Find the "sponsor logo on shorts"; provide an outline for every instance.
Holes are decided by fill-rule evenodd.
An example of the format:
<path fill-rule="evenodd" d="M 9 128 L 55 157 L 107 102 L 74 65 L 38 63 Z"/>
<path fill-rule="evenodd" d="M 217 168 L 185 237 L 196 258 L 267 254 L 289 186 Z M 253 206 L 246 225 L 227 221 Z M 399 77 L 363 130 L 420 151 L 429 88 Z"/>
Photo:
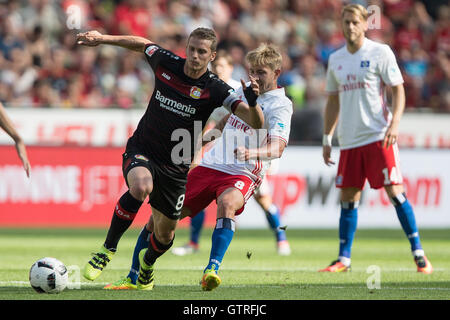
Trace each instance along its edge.
<path fill-rule="evenodd" d="M 338 175 L 336 178 L 336 185 L 342 185 L 343 181 L 343 177 L 342 175 Z"/>

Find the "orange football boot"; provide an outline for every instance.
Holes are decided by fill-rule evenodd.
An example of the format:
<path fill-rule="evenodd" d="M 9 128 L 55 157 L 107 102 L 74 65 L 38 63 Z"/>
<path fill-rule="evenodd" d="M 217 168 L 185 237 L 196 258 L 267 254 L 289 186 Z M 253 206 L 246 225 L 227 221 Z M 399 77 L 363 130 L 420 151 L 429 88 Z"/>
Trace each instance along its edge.
<path fill-rule="evenodd" d="M 320 268 L 319 272 L 344 272 L 351 271 L 351 267 L 350 266 L 346 266 L 339 260 L 334 260 L 327 268 L 321 269 Z"/>
<path fill-rule="evenodd" d="M 431 264 L 426 257 L 427 256 L 415 256 L 414 259 L 417 266 L 417 272 L 420 272 L 426 274 L 430 274 L 433 272 L 433 268 Z"/>

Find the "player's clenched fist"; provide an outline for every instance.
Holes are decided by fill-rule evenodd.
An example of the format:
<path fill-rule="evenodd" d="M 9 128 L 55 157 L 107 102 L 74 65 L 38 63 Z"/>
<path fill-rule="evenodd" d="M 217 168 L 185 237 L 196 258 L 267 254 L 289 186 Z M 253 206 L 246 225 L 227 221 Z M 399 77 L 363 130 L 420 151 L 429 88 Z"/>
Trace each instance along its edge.
<path fill-rule="evenodd" d="M 240 161 L 245 161 L 249 160 L 250 156 L 250 152 L 247 148 L 240 146 L 241 147 L 237 147 L 234 151 L 235 157 Z"/>
<path fill-rule="evenodd" d="M 77 35 L 77 44 L 85 45 L 90 46 L 96 46 L 100 43 L 100 39 L 102 35 L 100 32 L 96 31 L 87 31 L 89 32 L 79 33 Z"/>
<path fill-rule="evenodd" d="M 247 160 L 246 157 L 246 152 L 248 157 L 248 150 L 244 147 L 238 147 L 234 150 L 235 156 L 239 161 L 243 161 Z"/>

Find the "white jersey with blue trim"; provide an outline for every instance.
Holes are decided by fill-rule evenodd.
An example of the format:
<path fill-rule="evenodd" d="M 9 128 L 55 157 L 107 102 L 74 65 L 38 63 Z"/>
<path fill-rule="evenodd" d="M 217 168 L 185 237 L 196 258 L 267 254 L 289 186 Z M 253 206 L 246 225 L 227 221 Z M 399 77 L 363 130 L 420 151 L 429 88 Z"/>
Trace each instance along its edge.
<path fill-rule="evenodd" d="M 258 96 L 257 101 L 263 111 L 264 117 L 264 128 L 256 130 L 252 128 L 240 118 L 233 114 L 229 118 L 224 128 L 221 136 L 213 142 L 213 147 L 204 154 L 200 165 L 206 167 L 234 175 L 244 175 L 252 179 L 258 186 L 271 164 L 271 160 L 256 160 L 240 161 L 235 158 L 234 150 L 240 146 L 244 146 L 250 149 L 258 148 L 264 146 L 271 139 L 278 139 L 288 144 L 293 109 L 292 102 L 286 97 L 284 88 L 277 88 Z M 240 88 L 237 93 L 241 100 L 246 101 L 242 88 Z"/>
<path fill-rule="evenodd" d="M 337 136 L 341 149 L 347 149 L 369 144 L 383 139 L 392 117 L 391 112 L 386 104 L 384 85 L 395 86 L 403 83 L 403 79 L 394 54 L 389 46 L 364 38 L 363 44 L 359 50 L 352 54 L 348 50 L 346 46 L 339 49 L 330 55 L 327 72 L 326 91 L 332 94 L 339 94 L 340 113 L 337 131 Z"/>

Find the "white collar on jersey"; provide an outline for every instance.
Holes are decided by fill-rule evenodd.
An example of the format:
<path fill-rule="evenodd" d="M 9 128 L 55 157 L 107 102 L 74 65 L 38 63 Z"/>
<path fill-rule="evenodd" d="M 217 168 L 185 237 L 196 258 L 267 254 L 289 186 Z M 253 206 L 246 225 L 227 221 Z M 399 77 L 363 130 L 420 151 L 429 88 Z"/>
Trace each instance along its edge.
<path fill-rule="evenodd" d="M 348 50 L 347 45 L 346 43 L 345 46 L 344 46 L 347 53 L 353 56 L 360 53 L 362 49 L 366 46 L 367 46 L 367 45 L 370 40 L 366 37 L 364 37 L 363 42 L 363 44 L 361 46 L 356 52 L 352 53 Z"/>
<path fill-rule="evenodd" d="M 265 92 L 262 96 L 266 95 L 273 96 L 285 96 L 285 89 L 282 87 L 278 87 L 278 88 Z"/>

